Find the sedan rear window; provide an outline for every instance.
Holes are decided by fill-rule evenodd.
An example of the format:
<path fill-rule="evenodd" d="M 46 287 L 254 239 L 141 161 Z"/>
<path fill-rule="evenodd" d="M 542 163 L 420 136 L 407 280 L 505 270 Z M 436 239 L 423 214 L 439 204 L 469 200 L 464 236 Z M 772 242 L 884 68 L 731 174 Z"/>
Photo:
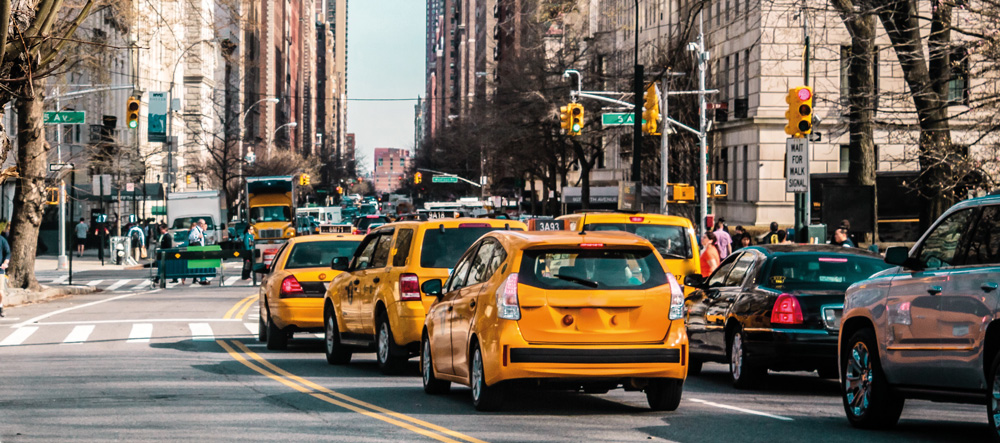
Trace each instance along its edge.
<path fill-rule="evenodd" d="M 379 217 L 360 217 L 355 220 L 355 225 L 359 230 L 366 231 L 373 224 L 378 224 L 380 225 L 389 223 L 388 217 L 381 216 Z"/>
<path fill-rule="evenodd" d="M 584 231 L 620 231 L 632 233 L 649 241 L 665 259 L 689 259 L 694 257 L 687 230 L 682 226 L 633 223 L 596 223 L 584 225 Z"/>
<path fill-rule="evenodd" d="M 493 227 L 487 225 L 483 227 L 464 227 L 441 229 L 429 229 L 425 231 L 421 248 L 420 266 L 424 268 L 453 268 L 461 256 L 475 241 L 488 232 L 505 229 L 501 227 Z"/>
<path fill-rule="evenodd" d="M 285 269 L 294 269 L 320 267 L 329 267 L 334 257 L 352 257 L 360 242 L 356 241 L 323 241 L 321 242 L 307 242 L 296 244 L 292 250 L 285 265 Z"/>
<path fill-rule="evenodd" d="M 519 282 L 542 289 L 562 290 L 613 289 L 647 289 L 666 284 L 667 280 L 661 264 L 651 249 L 627 249 L 623 250 L 607 249 L 559 249 L 555 250 L 524 250 L 519 273 Z"/>
<path fill-rule="evenodd" d="M 793 286 L 813 286 L 820 285 L 834 289 L 845 289 L 852 284 L 865 279 L 876 273 L 889 267 L 884 261 L 876 258 L 842 254 L 789 254 L 773 258 L 766 285 L 774 288 L 781 289 Z"/>

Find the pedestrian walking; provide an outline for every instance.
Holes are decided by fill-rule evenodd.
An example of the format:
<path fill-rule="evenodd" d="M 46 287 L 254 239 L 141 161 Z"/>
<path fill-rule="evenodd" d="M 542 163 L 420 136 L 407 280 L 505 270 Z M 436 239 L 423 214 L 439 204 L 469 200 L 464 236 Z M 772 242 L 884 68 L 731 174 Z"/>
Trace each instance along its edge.
<path fill-rule="evenodd" d="M 3 301 L 8 291 L 7 278 L 6 271 L 8 267 L 11 254 L 10 246 L 6 238 L 0 236 L 0 317 L 6 317 L 3 308 Z"/>
<path fill-rule="evenodd" d="M 157 251 L 155 251 L 154 256 L 157 261 L 157 267 L 163 266 L 163 262 L 159 260 L 159 250 L 170 249 L 173 247 L 173 240 L 168 228 L 164 223 L 157 226 L 158 236 L 156 243 Z M 153 284 L 156 285 L 159 283 L 159 271 L 153 280 Z"/>
<path fill-rule="evenodd" d="M 204 219 L 200 219 L 196 222 L 192 223 L 188 239 L 188 246 L 206 246 L 205 229 L 207 225 Z M 193 278 L 193 281 L 203 285 L 208 285 L 209 283 L 205 277 L 201 277 L 199 278 Z M 184 283 L 186 279 L 182 279 L 182 284 Z"/>
<path fill-rule="evenodd" d="M 838 228 L 833 235 L 833 240 L 831 241 L 831 245 L 855 248 L 855 245 L 851 239 L 849 238 L 847 230 L 842 228 Z"/>
<path fill-rule="evenodd" d="M 715 228 L 713 232 L 716 237 L 716 244 L 719 252 L 720 260 L 725 260 L 732 252 L 732 248 L 733 240 L 729 233 L 728 233 L 724 218 L 720 218 L 716 223 Z"/>
<path fill-rule="evenodd" d="M 779 224 L 775 221 L 770 222 L 770 228 L 769 232 L 764 235 L 761 240 L 761 244 L 777 244 L 781 243 L 784 239 L 779 239 L 778 235 L 779 229 Z"/>
<path fill-rule="evenodd" d="M 85 247 L 85 243 L 89 229 L 89 227 L 86 223 L 84 217 L 81 217 L 78 224 L 75 227 L 75 236 L 76 246 L 78 257 L 82 257 L 84 252 Z"/>
<path fill-rule="evenodd" d="M 700 258 L 701 272 L 702 276 L 706 278 L 710 276 L 713 271 L 718 267 L 721 262 L 718 249 L 716 246 L 716 238 L 714 232 L 706 232 L 701 236 L 702 250 Z"/>

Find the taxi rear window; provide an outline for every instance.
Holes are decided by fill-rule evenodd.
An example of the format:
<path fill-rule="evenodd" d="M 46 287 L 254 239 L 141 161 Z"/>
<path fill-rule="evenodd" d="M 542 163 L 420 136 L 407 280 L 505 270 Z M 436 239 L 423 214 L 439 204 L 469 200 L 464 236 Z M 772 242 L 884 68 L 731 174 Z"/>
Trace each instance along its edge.
<path fill-rule="evenodd" d="M 475 241 L 488 232 L 506 229 L 502 227 L 493 227 L 485 223 L 475 224 L 484 226 L 447 228 L 443 229 L 437 228 L 425 230 L 421 249 L 420 266 L 424 268 L 452 268 L 463 254 Z M 511 230 L 522 230 L 516 227 Z"/>
<path fill-rule="evenodd" d="M 285 265 L 285 269 L 294 269 L 320 267 L 329 267 L 333 258 L 338 257 L 352 257 L 359 244 L 359 241 L 323 241 L 319 242 L 307 242 L 296 244 L 289 255 Z"/>
<path fill-rule="evenodd" d="M 639 290 L 653 288 L 667 283 L 667 278 L 659 261 L 650 249 L 581 249 L 524 250 L 519 275 L 519 282 L 536 288 L 555 290 L 591 290 L 596 289 L 619 290 Z"/>
<path fill-rule="evenodd" d="M 681 226 L 634 223 L 594 223 L 584 225 L 584 231 L 622 231 L 632 233 L 649 241 L 665 259 L 689 259 L 694 258 L 693 251 L 686 228 Z"/>

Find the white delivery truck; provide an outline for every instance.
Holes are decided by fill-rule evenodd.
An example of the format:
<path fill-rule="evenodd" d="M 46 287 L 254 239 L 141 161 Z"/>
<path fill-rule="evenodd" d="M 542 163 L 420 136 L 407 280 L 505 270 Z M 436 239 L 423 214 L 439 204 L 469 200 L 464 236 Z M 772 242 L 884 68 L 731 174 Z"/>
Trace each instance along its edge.
<path fill-rule="evenodd" d="M 167 210 L 168 224 L 175 246 L 186 246 L 191 224 L 203 218 L 207 224 L 206 237 L 206 244 L 218 244 L 222 239 L 223 233 L 218 224 L 225 220 L 223 212 L 221 191 L 217 190 L 170 193 L 167 197 Z"/>

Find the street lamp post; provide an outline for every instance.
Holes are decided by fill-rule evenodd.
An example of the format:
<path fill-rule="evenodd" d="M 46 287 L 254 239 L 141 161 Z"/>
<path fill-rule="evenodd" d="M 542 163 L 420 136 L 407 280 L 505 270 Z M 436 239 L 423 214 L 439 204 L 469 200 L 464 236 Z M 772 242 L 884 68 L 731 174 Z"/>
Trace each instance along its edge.
<path fill-rule="evenodd" d="M 248 115 L 255 106 L 262 103 L 271 103 L 276 104 L 280 102 L 280 99 L 271 97 L 259 100 L 247 107 L 246 111 L 244 111 L 240 118 L 239 127 L 239 145 L 240 159 L 239 166 L 240 180 L 242 180 L 243 174 L 243 166 L 244 162 L 252 164 L 255 156 L 251 156 L 251 154 L 244 152 L 244 141 L 245 135 L 244 131 L 245 125 L 245 120 Z"/>
<path fill-rule="evenodd" d="M 277 133 L 282 129 L 286 127 L 293 128 L 297 127 L 297 122 L 291 122 L 282 125 L 275 129 L 271 135 L 267 145 L 268 147 L 268 154 L 270 154 L 270 149 L 272 145 Z"/>
<path fill-rule="evenodd" d="M 636 183 L 639 200 L 639 206 L 641 209 L 642 193 L 641 169 L 642 131 L 642 101 L 644 81 L 644 66 L 639 63 L 639 0 L 635 0 L 635 8 L 634 49 L 634 97 L 635 105 L 634 109 L 633 138 L 633 154 L 631 176 L 631 180 Z"/>

